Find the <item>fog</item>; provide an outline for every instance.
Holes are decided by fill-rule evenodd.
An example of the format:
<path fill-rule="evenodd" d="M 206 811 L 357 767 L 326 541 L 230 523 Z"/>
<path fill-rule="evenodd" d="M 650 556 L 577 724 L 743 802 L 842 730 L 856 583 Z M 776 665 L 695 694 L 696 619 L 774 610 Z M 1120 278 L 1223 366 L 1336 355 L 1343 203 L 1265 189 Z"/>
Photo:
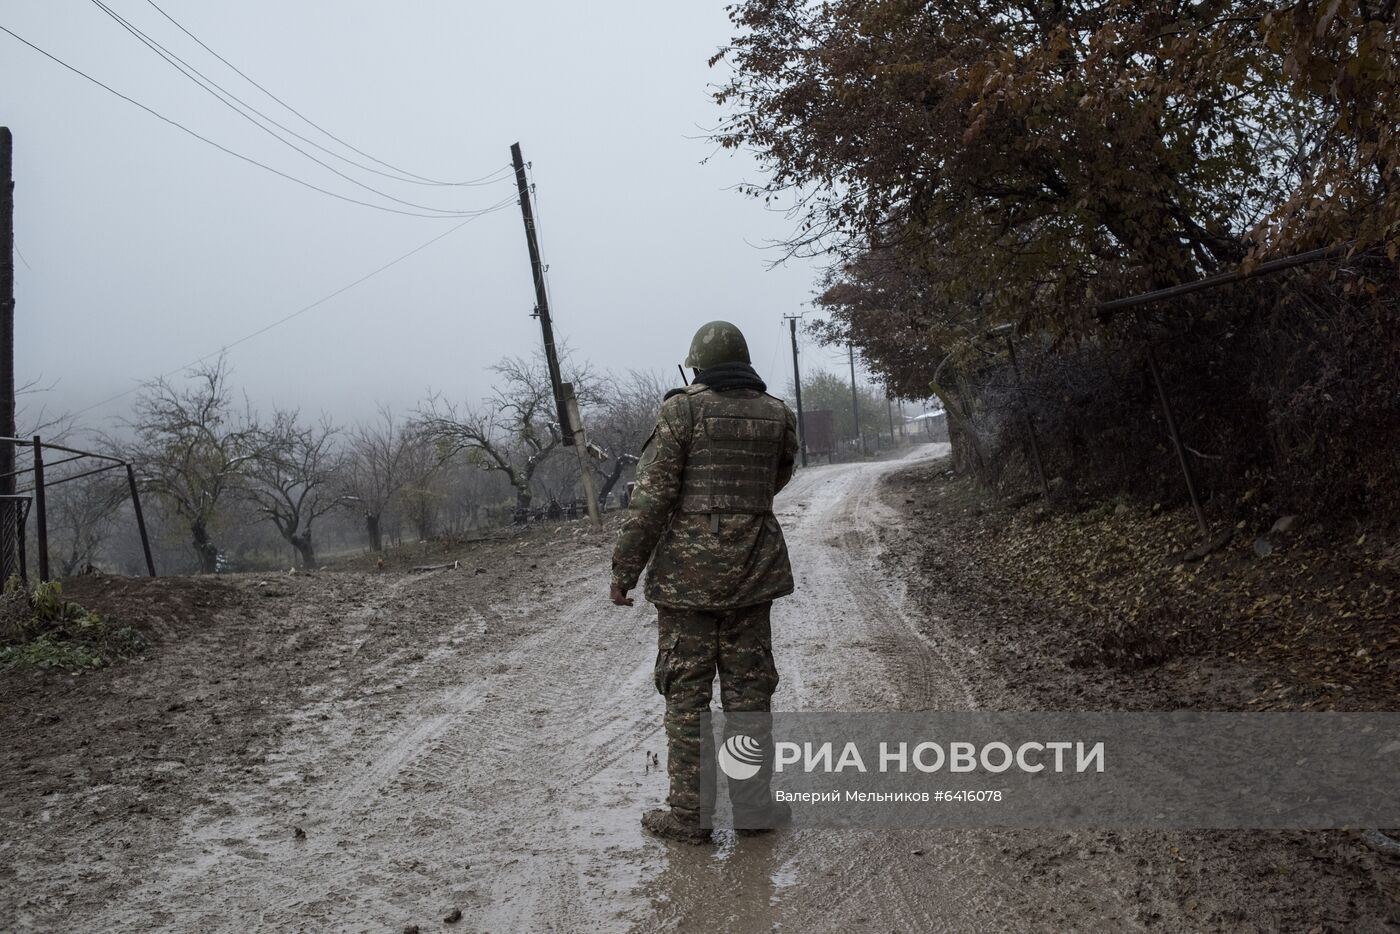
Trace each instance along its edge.
<path fill-rule="evenodd" d="M 792 365 L 781 315 L 806 311 L 820 270 L 805 260 L 770 269 L 778 253 L 760 246 L 791 231 L 790 220 L 731 189 L 758 172 L 748 156 L 717 153 L 705 136 L 722 116 L 706 89 L 720 78 L 705 61 L 731 34 L 722 4 L 346 2 L 216 4 L 160 0 L 160 8 L 236 66 L 321 126 L 379 160 L 432 179 L 477 179 L 508 166 L 510 143 L 520 141 L 537 187 L 539 222 L 558 334 L 596 369 L 675 368 L 695 327 L 716 317 L 735 321 L 748 335 L 755 364 L 776 390 L 787 386 Z M 73 74 L 7 35 L 0 34 L 0 122 L 15 132 L 17 365 L 20 381 L 41 380 L 46 408 L 80 412 L 80 422 L 102 428 L 127 411 L 137 385 L 205 357 L 315 302 L 460 223 L 461 219 L 402 216 L 336 200 L 221 152 Z M 407 413 L 431 390 L 468 400 L 488 389 L 490 364 L 505 354 L 532 353 L 540 341 L 523 229 L 509 172 L 478 188 L 411 185 L 366 172 L 310 150 L 351 177 L 405 201 L 464 211 L 509 202 L 359 285 L 227 351 L 236 382 L 259 409 L 279 404 L 353 421 L 383 403 Z M 415 211 L 355 186 L 263 133 L 167 64 L 88 0 L 10 0 L 0 24 L 157 112 L 253 160 L 347 197 Z M 109 7 L 186 61 L 277 120 L 341 154 L 380 168 L 309 128 L 214 59 L 145 0 L 112 0 Z M 806 365 L 837 369 L 845 356 L 814 348 Z"/>

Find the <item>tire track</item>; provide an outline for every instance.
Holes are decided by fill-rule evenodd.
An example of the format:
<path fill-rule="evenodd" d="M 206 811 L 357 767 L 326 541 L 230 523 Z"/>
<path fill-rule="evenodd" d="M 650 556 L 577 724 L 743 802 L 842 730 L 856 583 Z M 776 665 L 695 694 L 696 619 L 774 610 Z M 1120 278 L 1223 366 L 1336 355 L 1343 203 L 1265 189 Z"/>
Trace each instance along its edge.
<path fill-rule="evenodd" d="M 439 916 L 448 903 L 463 908 L 471 931 L 984 930 L 1000 919 L 1020 930 L 1042 929 L 1035 899 L 1053 896 L 1053 888 L 1022 885 L 1002 834 L 799 831 L 752 839 L 725 838 L 717 849 L 674 846 L 641 836 L 637 814 L 665 797 L 666 775 L 650 768 L 645 753 L 663 754 L 662 705 L 651 684 L 656 622 L 650 609 L 621 610 L 606 602 L 607 553 L 585 540 L 556 557 L 540 571 L 535 587 L 483 603 L 458 576 L 362 581 L 380 588 L 344 621 L 345 663 L 303 707 L 271 756 L 280 774 L 261 788 L 217 791 L 215 804 L 189 817 L 151 880 L 96 919 L 95 929 L 208 931 L 285 930 L 384 931 Z M 878 479 L 899 463 L 842 465 L 801 471 L 776 505 L 793 553 L 798 592 L 774 606 L 774 636 L 783 680 L 774 704 L 781 710 L 970 708 L 979 692 L 958 669 L 958 654 L 908 610 L 902 585 L 888 582 L 881 555 L 899 515 L 879 499 Z M 379 627 L 409 625 L 418 613 L 458 621 L 436 647 L 371 656 Z M 306 840 L 290 839 L 287 822 L 294 817 L 308 831 Z M 303 780 L 325 771 L 324 783 Z"/>

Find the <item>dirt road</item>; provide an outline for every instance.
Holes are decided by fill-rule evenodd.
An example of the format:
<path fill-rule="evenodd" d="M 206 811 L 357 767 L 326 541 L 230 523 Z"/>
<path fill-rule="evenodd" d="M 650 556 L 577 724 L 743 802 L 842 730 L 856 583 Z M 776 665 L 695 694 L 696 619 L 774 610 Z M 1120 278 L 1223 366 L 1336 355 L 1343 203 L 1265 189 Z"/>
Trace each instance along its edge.
<path fill-rule="evenodd" d="M 69 701 L 53 702 L 53 680 L 32 687 L 6 719 L 50 731 L 84 698 L 106 718 L 76 753 L 9 755 L 2 771 L 17 787 L 0 812 L 0 902 L 13 929 L 120 931 L 400 931 L 412 923 L 427 931 L 893 931 L 1198 929 L 1202 919 L 1185 913 L 1169 856 L 1157 864 L 1113 834 L 785 832 L 698 849 L 643 837 L 638 812 L 665 797 L 665 774 L 647 766 L 649 751 L 664 755 L 660 701 L 653 688 L 655 612 L 606 603 L 608 541 L 570 529 L 552 540 L 506 543 L 489 563 L 430 574 L 321 573 L 314 581 L 235 579 L 217 625 L 161 648 L 157 660 L 73 682 Z M 900 465 L 889 462 L 802 470 L 777 506 L 798 570 L 798 592 L 774 609 L 775 642 L 783 682 L 774 702 L 783 710 L 995 707 L 1005 691 L 941 633 L 937 607 L 915 611 L 883 552 L 902 535 L 898 513 L 880 498 L 880 476 Z M 219 680 L 206 680 L 219 655 L 239 659 Z M 464 917 L 448 928 L 441 919 L 455 906 Z M 938 456 L 945 447 L 932 444 L 914 456 Z"/>

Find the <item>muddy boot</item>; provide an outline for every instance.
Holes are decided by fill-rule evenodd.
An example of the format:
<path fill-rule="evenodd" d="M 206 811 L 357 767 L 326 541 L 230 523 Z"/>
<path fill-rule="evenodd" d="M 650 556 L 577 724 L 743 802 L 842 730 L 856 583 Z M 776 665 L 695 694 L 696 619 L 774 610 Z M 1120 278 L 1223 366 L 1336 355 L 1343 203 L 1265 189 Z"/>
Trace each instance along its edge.
<path fill-rule="evenodd" d="M 698 822 L 682 818 L 674 810 L 666 808 L 651 809 L 644 813 L 641 822 L 644 830 L 652 835 L 665 839 L 694 844 L 704 844 L 710 841 L 711 833 L 709 829 L 701 826 Z"/>
<path fill-rule="evenodd" d="M 756 812 L 735 813 L 736 834 L 743 836 L 755 836 L 769 833 L 776 829 L 790 825 L 792 820 L 792 810 L 790 805 L 785 802 L 771 802 L 764 811 Z"/>

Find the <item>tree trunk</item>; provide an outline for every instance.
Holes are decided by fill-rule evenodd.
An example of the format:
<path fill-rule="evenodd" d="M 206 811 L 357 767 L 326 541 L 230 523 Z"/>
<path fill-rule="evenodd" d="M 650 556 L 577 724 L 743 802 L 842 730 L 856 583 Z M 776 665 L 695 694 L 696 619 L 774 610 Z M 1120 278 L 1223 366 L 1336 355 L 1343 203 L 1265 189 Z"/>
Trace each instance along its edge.
<path fill-rule="evenodd" d="M 618 482 L 625 471 L 628 461 L 620 456 L 615 463 L 598 494 L 599 505 L 605 504 L 611 491 Z"/>
<path fill-rule="evenodd" d="M 209 540 L 207 529 L 203 520 L 197 520 L 191 524 L 192 543 L 199 562 L 199 573 L 208 574 L 217 573 L 219 549 Z"/>
<path fill-rule="evenodd" d="M 366 512 L 365 517 L 366 529 L 369 539 L 371 550 L 377 553 L 383 551 L 383 544 L 382 535 L 380 527 L 380 518 L 379 514 Z"/>
<path fill-rule="evenodd" d="M 66 578 L 75 574 L 81 563 L 81 557 L 78 552 L 78 548 L 75 544 L 69 554 L 60 560 L 60 578 Z"/>
<path fill-rule="evenodd" d="M 300 534 L 289 535 L 289 541 L 299 554 L 302 568 L 306 570 L 313 570 L 318 567 L 310 531 Z"/>

